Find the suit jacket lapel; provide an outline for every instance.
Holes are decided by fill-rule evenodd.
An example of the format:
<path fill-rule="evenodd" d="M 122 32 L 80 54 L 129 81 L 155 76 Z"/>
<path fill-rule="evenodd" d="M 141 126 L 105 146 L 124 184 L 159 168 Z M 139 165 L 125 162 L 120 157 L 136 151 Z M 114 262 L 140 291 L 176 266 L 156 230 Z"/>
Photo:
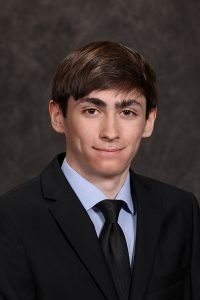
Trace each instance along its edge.
<path fill-rule="evenodd" d="M 93 224 L 84 208 L 74 192 L 68 183 L 61 170 L 57 159 L 55 159 L 43 173 L 41 176 L 41 180 L 44 197 L 55 202 L 49 206 L 49 211 L 55 219 L 58 225 L 63 232 L 66 238 L 81 261 L 103 293 L 107 299 L 112 300 L 118 299 L 113 283 L 104 260 L 104 258 L 99 245 L 99 241 Z M 57 158 L 62 161 L 64 157 L 62 156 Z"/>
<path fill-rule="evenodd" d="M 161 200 L 156 193 L 156 196 L 149 186 L 144 184 L 137 176 L 132 173 L 133 183 L 134 196 L 136 201 L 137 219 L 136 242 L 135 254 L 134 263 L 130 293 L 130 300 L 133 299 L 141 300 L 144 298 L 144 294 L 147 287 L 148 281 L 152 266 L 159 235 L 161 226 Z"/>

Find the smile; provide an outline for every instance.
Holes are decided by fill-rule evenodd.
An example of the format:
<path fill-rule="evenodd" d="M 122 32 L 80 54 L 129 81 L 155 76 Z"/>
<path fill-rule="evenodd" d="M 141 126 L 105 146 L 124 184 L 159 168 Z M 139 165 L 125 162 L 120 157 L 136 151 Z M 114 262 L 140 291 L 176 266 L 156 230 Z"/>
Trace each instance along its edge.
<path fill-rule="evenodd" d="M 96 150 L 102 152 L 112 153 L 121 151 L 122 150 L 124 149 L 122 148 L 100 148 L 92 147 Z"/>

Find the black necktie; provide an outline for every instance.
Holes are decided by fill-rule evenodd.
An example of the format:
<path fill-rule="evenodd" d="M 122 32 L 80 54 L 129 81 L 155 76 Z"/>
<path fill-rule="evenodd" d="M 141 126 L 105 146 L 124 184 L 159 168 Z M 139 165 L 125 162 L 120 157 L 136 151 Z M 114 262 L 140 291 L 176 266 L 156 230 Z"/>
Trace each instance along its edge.
<path fill-rule="evenodd" d="M 131 273 L 128 251 L 126 242 L 125 237 L 121 228 L 117 221 L 119 214 L 121 208 L 125 201 L 117 200 L 103 200 L 96 205 L 97 208 L 100 209 L 104 216 L 105 222 L 101 232 L 99 238 L 103 253 L 115 285 L 119 296 L 120 300 L 128 300 L 129 290 L 130 285 Z"/>

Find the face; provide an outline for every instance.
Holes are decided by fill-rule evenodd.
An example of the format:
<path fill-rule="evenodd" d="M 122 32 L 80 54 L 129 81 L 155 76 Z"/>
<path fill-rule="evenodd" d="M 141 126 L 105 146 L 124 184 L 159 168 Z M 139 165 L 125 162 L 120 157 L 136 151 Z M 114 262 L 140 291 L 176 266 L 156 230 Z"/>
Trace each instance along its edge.
<path fill-rule="evenodd" d="M 58 105 L 52 102 L 52 109 L 50 103 L 50 111 L 53 128 L 60 132 L 64 132 L 66 139 L 66 154 L 68 163 L 80 174 L 92 182 L 106 178 L 110 178 L 123 175 L 127 173 L 130 166 L 131 162 L 135 156 L 140 144 L 142 137 L 147 137 L 151 135 L 155 118 L 155 110 L 150 112 L 149 118 L 146 120 L 145 116 L 146 112 L 146 98 L 136 91 L 129 93 L 117 93 L 116 90 L 106 90 L 104 91 L 93 91 L 87 97 L 75 101 L 72 96 L 68 99 L 67 116 L 64 118 L 58 107 Z"/>

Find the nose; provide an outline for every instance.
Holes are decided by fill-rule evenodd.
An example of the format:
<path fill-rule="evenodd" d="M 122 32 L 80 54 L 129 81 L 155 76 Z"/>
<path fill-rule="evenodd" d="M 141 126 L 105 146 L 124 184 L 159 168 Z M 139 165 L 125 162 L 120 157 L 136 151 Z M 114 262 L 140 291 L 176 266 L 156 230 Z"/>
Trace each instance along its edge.
<path fill-rule="evenodd" d="M 100 137 L 105 140 L 109 141 L 113 141 L 114 140 L 119 139 L 119 127 L 116 118 L 113 116 L 108 116 L 102 120 L 101 128 L 100 133 Z"/>

